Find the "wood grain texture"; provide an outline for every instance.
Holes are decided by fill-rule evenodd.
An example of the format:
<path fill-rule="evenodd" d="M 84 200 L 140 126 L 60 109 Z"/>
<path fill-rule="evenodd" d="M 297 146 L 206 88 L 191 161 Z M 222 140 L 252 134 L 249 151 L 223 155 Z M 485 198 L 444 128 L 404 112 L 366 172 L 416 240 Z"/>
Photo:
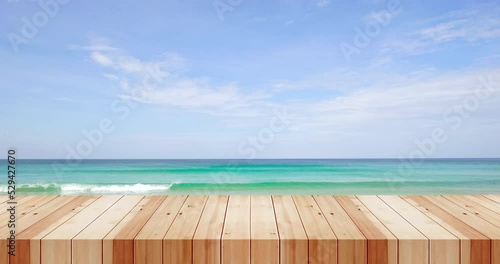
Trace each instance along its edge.
<path fill-rule="evenodd" d="M 394 264 L 398 263 L 398 244 L 396 238 L 355 196 L 335 196 L 336 199 L 364 235 L 367 239 L 367 263 L 372 264 L 387 263 Z"/>
<path fill-rule="evenodd" d="M 312 196 L 294 196 L 293 198 L 308 238 L 309 248 L 308 254 L 309 256 L 309 263 L 337 263 L 337 238 L 322 213 Z"/>
<path fill-rule="evenodd" d="M 23 215 L 18 220 L 16 225 L 17 233 L 21 233 L 25 230 L 33 225 L 42 219 L 52 214 L 69 202 L 75 199 L 75 197 L 60 196 L 53 198 L 55 197 L 44 196 L 46 197 L 40 197 L 45 200 L 38 205 L 33 208 L 28 208 L 29 212 Z M 17 251 L 18 253 L 15 257 L 23 255 L 24 256 L 29 254 L 28 246 L 25 251 L 21 249 Z M 21 247 L 25 246 L 26 248 L 26 243 L 24 243 Z M 0 234 L 1 233 L 5 232 L 0 230 Z M 20 209 L 22 212 L 22 206 Z M 7 226 L 3 227 L 6 228 Z"/>
<path fill-rule="evenodd" d="M 482 206 L 478 203 L 467 198 L 462 196 L 442 196 L 445 198 L 457 204 L 463 208 L 464 208 L 475 215 L 483 219 L 500 228 L 500 214 L 497 213 L 486 208 Z"/>
<path fill-rule="evenodd" d="M 178 264 L 182 263 L 189 264 L 193 262 L 193 254 L 192 241 L 204 208 L 208 198 L 207 196 L 189 196 L 186 200 L 167 233 L 163 241 L 163 262 L 166 264 Z"/>
<path fill-rule="evenodd" d="M 229 199 L 222 237 L 222 264 L 229 264 L 234 263 L 249 264 L 250 262 L 250 239 L 251 235 L 250 230 L 250 196 L 231 196 Z"/>
<path fill-rule="evenodd" d="M 8 196 L 4 195 L 0 196 L 0 204 L 2 204 L 8 201 L 9 200 Z M 15 198 L 18 199 L 18 197 Z"/>
<path fill-rule="evenodd" d="M 228 196 L 210 196 L 208 199 L 197 229 L 193 239 L 193 263 L 198 264 L 217 264 L 221 263 L 221 241 L 228 202 Z"/>
<path fill-rule="evenodd" d="M 490 246 L 491 244 L 489 238 L 477 231 L 447 212 L 448 211 L 434 204 L 420 196 L 403 196 L 402 198 L 440 225 L 445 228 L 451 233 L 460 239 L 461 255 L 461 263 L 465 264 L 474 263 L 488 263 L 491 261 L 490 256 Z"/>
<path fill-rule="evenodd" d="M 429 245 L 430 263 L 456 264 L 460 263 L 460 242 L 458 238 L 426 215 L 398 196 L 388 196 L 384 195 L 378 197 L 381 199 L 408 222 L 425 236 L 430 239 Z"/>
<path fill-rule="evenodd" d="M 308 239 L 301 220 L 292 197 L 290 196 L 272 196 L 275 211 L 277 226 L 280 239 L 280 257 L 281 263 L 288 264 L 303 264 L 308 263 Z"/>
<path fill-rule="evenodd" d="M 69 219 L 62 225 L 57 228 L 41 239 L 41 264 L 62 263 L 71 263 L 71 242 L 73 238 L 113 205 L 122 197 L 120 196 L 102 196 L 84 209 L 76 215 Z"/>
<path fill-rule="evenodd" d="M 92 196 L 80 196 L 72 199 L 67 203 L 56 211 L 32 225 L 19 234 L 17 238 L 19 243 L 20 254 L 16 258 L 10 257 L 10 264 L 19 263 L 34 263 L 38 264 L 41 263 L 40 254 L 41 256 L 41 239 L 48 234 L 92 203 L 98 199 L 98 197 Z"/>
<path fill-rule="evenodd" d="M 264 263 L 275 264 L 279 264 L 279 239 L 273 203 L 270 196 L 251 196 L 251 264 L 257 264 Z"/>
<path fill-rule="evenodd" d="M 500 195 L 484 195 L 484 197 L 485 197 L 499 204 L 500 204 Z"/>
<path fill-rule="evenodd" d="M 168 196 L 162 203 L 134 239 L 135 249 L 135 260 L 137 264 L 163 264 L 163 240 L 170 227 L 187 197 L 188 196 Z"/>
<path fill-rule="evenodd" d="M 17 200 L 18 204 L 16 208 L 16 216 L 18 220 L 24 223 L 24 229 L 29 227 L 32 223 L 28 221 L 22 220 L 22 218 L 49 202 L 55 199 L 55 196 L 33 196 L 26 199 L 21 199 Z M 8 240 L 6 239 L 9 235 L 10 230 L 8 228 L 7 223 L 10 219 L 10 214 L 6 210 L 5 214 L 0 215 L 0 221 L 7 224 L 1 226 L 0 231 L 0 246 L 2 249 L 6 249 L 8 244 Z M 26 242 L 21 241 L 17 241 L 16 246 L 16 256 L 10 256 L 10 257 L 14 263 L 20 259 L 24 259 L 24 256 L 29 253 L 26 253 L 29 248 L 25 248 Z M 6 263 L 10 260 L 7 251 L 7 250 L 0 250 L 0 263 Z M 19 223 L 16 227 L 17 234 L 21 233 L 24 230 L 19 230 Z M 10 205 L 6 205 L 6 207 L 10 207 Z M 18 237 L 15 238 L 18 240 Z"/>
<path fill-rule="evenodd" d="M 114 204 L 99 217 L 72 239 L 72 262 L 79 264 L 97 264 L 102 263 L 103 254 L 102 251 L 102 241 L 107 234 L 124 218 L 143 197 L 141 196 L 124 196 Z"/>
<path fill-rule="evenodd" d="M 473 201 L 477 203 L 493 212 L 498 213 L 500 214 L 499 212 L 500 210 L 500 204 L 497 203 L 483 196 L 477 195 L 465 195 L 464 197 Z"/>
<path fill-rule="evenodd" d="M 500 229 L 496 226 L 487 221 L 464 208 L 460 206 L 441 196 L 426 196 L 422 199 L 426 199 L 440 207 L 445 208 L 452 215 L 483 234 L 491 239 L 491 263 L 496 264 L 500 264 Z"/>
<path fill-rule="evenodd" d="M 397 213 L 389 206 L 376 196 L 356 196 L 380 221 L 383 224 L 398 238 L 399 263 L 413 263 L 415 264 L 420 263 L 428 263 L 429 255 L 429 249 L 428 251 L 429 244 L 428 239 Z"/>
<path fill-rule="evenodd" d="M 367 245 L 366 237 L 361 232 L 342 207 L 334 198 L 333 196 L 313 196 L 322 212 L 338 239 L 338 262 L 349 264 L 349 263 L 358 264 L 366 263 L 366 257 Z"/>
<path fill-rule="evenodd" d="M 146 223 L 155 212 L 166 197 L 164 196 L 147 196 L 142 199 L 108 235 L 103 240 L 103 263 L 110 264 L 133 264 L 135 259 L 134 254 L 134 239 Z"/>
<path fill-rule="evenodd" d="M 7 250 L 0 252 L 0 263 L 12 264 L 31 263 L 151 263 L 155 264 L 172 263 L 375 263 L 471 263 L 500 264 L 500 204 L 495 201 L 498 195 L 451 195 L 395 196 L 391 195 L 367 196 L 258 196 L 22 196 L 17 198 L 16 256 L 7 257 Z M 7 237 L 10 230 L 6 225 L 0 225 L 0 236 Z M 0 221 L 7 221 L 10 217 L 10 212 L 0 210 Z M 0 239 L 0 244 L 7 245 L 7 239 Z"/>

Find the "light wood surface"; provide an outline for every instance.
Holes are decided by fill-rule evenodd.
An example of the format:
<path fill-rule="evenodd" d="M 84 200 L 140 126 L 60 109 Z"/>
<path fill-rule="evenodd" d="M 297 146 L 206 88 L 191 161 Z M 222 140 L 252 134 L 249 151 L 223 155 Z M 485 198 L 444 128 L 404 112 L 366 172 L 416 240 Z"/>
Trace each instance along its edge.
<path fill-rule="evenodd" d="M 257 264 L 264 263 L 275 264 L 279 264 L 279 238 L 276 223 L 274 208 L 271 196 L 251 196 L 251 264 Z"/>
<path fill-rule="evenodd" d="M 293 198 L 307 235 L 309 248 L 308 252 L 309 256 L 309 263 L 337 263 L 337 238 L 322 213 L 316 202 L 312 196 L 294 196 Z"/>
<path fill-rule="evenodd" d="M 447 209 L 449 213 L 473 228 L 477 230 L 486 236 L 491 239 L 491 263 L 496 264 L 500 264 L 500 229 L 498 226 L 494 225 L 480 217 L 474 213 L 459 205 L 441 196 L 427 196 L 424 198 L 435 204 L 443 208 L 443 207 Z"/>
<path fill-rule="evenodd" d="M 367 239 L 367 263 L 387 263 L 394 264 L 398 263 L 398 245 L 396 237 L 358 200 L 355 196 L 339 196 L 335 199 L 341 204 L 343 208 Z"/>
<path fill-rule="evenodd" d="M 442 196 L 449 200 L 468 210 L 470 212 L 476 215 L 498 227 L 500 227 L 500 214 L 494 211 L 492 211 L 478 203 L 472 200 L 462 196 Z"/>
<path fill-rule="evenodd" d="M 16 210 L 17 218 L 20 225 L 21 222 L 26 223 L 26 221 L 22 218 L 41 207 L 47 203 L 57 198 L 58 197 L 49 197 L 45 196 L 39 197 L 32 196 L 32 197 L 26 199 L 22 199 L 18 198 L 18 205 Z M 18 235 L 16 237 L 16 247 L 17 255 L 8 257 L 7 250 L 0 250 L 0 263 L 7 263 L 11 259 L 13 263 L 19 263 L 19 260 L 29 260 L 30 256 L 30 251 L 29 242 L 22 238 L 24 237 L 20 236 L 24 230 L 20 231 L 17 224 L 16 227 L 16 231 Z M 8 237 L 9 231 L 7 225 L 2 225 L 2 228 L 0 228 L 0 237 L 4 238 Z M 10 212 L 8 215 L 6 211 L 6 214 L 2 214 L 2 216 L 0 216 L 0 220 L 4 223 L 6 223 L 10 216 Z M 7 245 L 7 241 L 3 239 L 0 242 L 0 246 L 5 249 Z M 25 226 L 29 227 L 30 221 Z"/>
<path fill-rule="evenodd" d="M 21 196 L 17 198 L 16 256 L 8 256 L 7 250 L 0 251 L 0 263 L 11 264 L 82 263 L 86 264 L 103 263 L 151 263 L 155 264 L 172 263 L 288 263 L 332 263 L 376 264 L 383 263 L 423 263 L 500 264 L 500 204 L 497 195 L 438 195 L 412 196 L 374 195 L 348 196 L 278 196 L 260 195 L 256 196 Z M 11 213 L 0 210 L 0 221 L 5 222 L 0 227 L 0 246 L 7 249 L 10 228 L 6 225 Z M 0 205 L 8 206 L 6 197 L 0 197 Z"/>
<path fill-rule="evenodd" d="M 158 208 L 141 230 L 135 238 L 134 242 L 135 246 L 135 260 L 137 264 L 163 264 L 163 239 L 168 231 L 176 216 L 188 196 L 168 196 Z"/>
<path fill-rule="evenodd" d="M 84 196 L 79 196 L 74 199 L 67 196 L 67 203 L 56 211 L 29 227 L 19 234 L 18 239 L 20 248 L 25 254 L 18 255 L 16 258 L 12 257 L 10 258 L 11 264 L 16 263 L 34 263 L 38 264 L 41 263 L 41 239 L 71 218 L 98 199 L 98 197 Z"/>
<path fill-rule="evenodd" d="M 314 198 L 333 231 L 336 235 L 338 239 L 338 263 L 345 263 L 360 264 L 366 262 L 366 253 L 367 249 L 366 242 L 366 238 L 344 210 L 343 210 L 341 205 L 331 196 L 315 196 Z"/>
<path fill-rule="evenodd" d="M 114 196 L 104 196 L 101 197 L 85 208 L 78 214 L 69 219 L 65 223 L 54 230 L 44 237 L 41 242 L 41 264 L 62 263 L 71 263 L 71 240 L 103 213 L 120 199 L 122 197 Z"/>
<path fill-rule="evenodd" d="M 188 197 L 170 228 L 165 236 L 163 244 L 163 259 L 165 264 L 189 263 L 193 263 L 193 256 L 192 241 L 204 208 L 208 198 L 207 196 L 191 196 Z"/>
<path fill-rule="evenodd" d="M 402 217 L 389 206 L 376 196 L 357 196 L 358 199 L 378 218 L 398 239 L 399 263 L 410 263 L 414 264 L 421 263 L 427 263 L 429 256 L 428 248 L 429 246 L 428 239 L 416 228 Z"/>
<path fill-rule="evenodd" d="M 485 195 L 483 196 L 491 200 L 496 202 L 496 203 L 500 204 L 500 195 Z"/>
<path fill-rule="evenodd" d="M 443 263 L 456 264 L 460 263 L 460 242 L 458 238 L 436 222 L 401 198 L 397 196 L 378 196 L 382 200 L 414 227 L 430 240 L 429 245 L 430 263 Z"/>
<path fill-rule="evenodd" d="M 251 235 L 250 230 L 250 196 L 231 196 L 229 199 L 226 215 L 226 219 L 224 225 L 224 229 L 222 237 L 222 258 L 221 263 L 227 264 L 236 263 L 246 264 L 250 263 L 250 239 Z"/>
<path fill-rule="evenodd" d="M 425 214 L 460 239 L 461 253 L 461 263 L 467 264 L 472 263 L 490 263 L 491 259 L 490 258 L 490 244 L 491 246 L 490 239 L 458 219 L 444 209 L 432 203 L 423 197 L 419 196 L 405 196 L 404 199 L 417 209 Z"/>
<path fill-rule="evenodd" d="M 289 264 L 307 263 L 308 255 L 308 239 L 302 224 L 302 222 L 298 213 L 294 202 L 291 196 L 272 196 L 273 201 L 278 231 L 280 239 L 280 257 L 281 263 L 291 263 Z"/>
<path fill-rule="evenodd" d="M 108 264 L 123 264 L 134 263 L 134 239 L 140 231 L 144 225 L 158 208 L 166 197 L 158 196 L 147 196 L 142 199 L 108 235 L 103 240 L 103 263 Z"/>
<path fill-rule="evenodd" d="M 193 263 L 198 264 L 213 264 L 221 262 L 221 241 L 228 200 L 228 196 L 210 196 L 207 201 L 197 229 L 193 239 Z"/>
<path fill-rule="evenodd" d="M 128 196 L 123 197 L 114 204 L 104 213 L 78 234 L 72 241 L 72 257 L 73 263 L 77 263 L 82 264 L 86 263 L 91 264 L 95 263 L 96 264 L 102 263 L 102 241 L 107 234 L 124 218 L 143 197 L 139 196 Z"/>
<path fill-rule="evenodd" d="M 499 210 L 500 212 L 500 204 L 499 204 L 492 200 L 487 198 L 488 197 L 480 196 L 466 195 L 462 197 L 464 197 L 473 201 L 479 204 L 484 207 L 489 209 L 494 212 L 498 213 Z"/>

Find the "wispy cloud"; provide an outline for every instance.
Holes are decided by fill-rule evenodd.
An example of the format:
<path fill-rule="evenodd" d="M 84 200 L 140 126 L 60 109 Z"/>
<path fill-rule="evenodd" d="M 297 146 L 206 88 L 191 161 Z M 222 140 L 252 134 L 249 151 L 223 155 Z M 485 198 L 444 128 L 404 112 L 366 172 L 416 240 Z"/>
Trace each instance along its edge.
<path fill-rule="evenodd" d="M 416 55 L 424 53 L 431 53 L 441 49 L 440 45 L 454 41 L 464 41 L 472 43 L 489 39 L 500 38 L 500 16 L 498 15 L 500 8 L 496 7 L 492 7 L 488 12 L 480 12 L 476 10 L 466 10 L 454 11 L 428 21 L 422 26 L 415 28 L 409 28 L 409 33 L 401 38 L 387 40 L 383 46 L 383 50 L 404 55 Z"/>
<path fill-rule="evenodd" d="M 229 127 L 239 126 L 247 121 L 255 121 L 255 117 L 264 117 L 271 112 L 273 107 L 284 105 L 297 116 L 298 121 L 291 126 L 293 131 L 307 135 L 314 134 L 341 134 L 364 133 L 374 129 L 381 124 L 389 123 L 403 127 L 412 122 L 419 128 L 427 126 L 441 119 L 444 111 L 473 93 L 480 77 L 492 76 L 496 80 L 500 80 L 500 68 L 494 68 L 473 70 L 469 69 L 447 73 L 431 69 L 402 74 L 389 73 L 376 69 L 381 65 L 387 64 L 390 58 L 384 58 L 376 65 L 369 65 L 356 71 L 337 68 L 299 79 L 270 81 L 267 91 L 243 89 L 237 83 L 215 84 L 210 78 L 189 76 L 189 71 L 186 67 L 187 62 L 178 54 L 162 55 L 159 60 L 145 61 L 129 55 L 117 48 L 106 51 L 98 51 L 105 59 L 93 56 L 96 51 L 88 50 L 90 59 L 107 70 L 105 77 L 118 83 L 123 91 L 118 95 L 122 98 L 158 107 L 173 107 L 189 111 L 220 117 L 219 121 Z M 154 85 L 153 89 L 143 89 L 140 95 L 133 92 L 144 84 L 143 79 L 150 74 L 150 68 L 160 68 L 161 81 Z M 490 108 L 494 112 L 500 114 L 500 97 L 496 97 L 481 106 Z M 302 98 L 300 92 L 311 89 L 322 90 L 319 96 Z"/>
<path fill-rule="evenodd" d="M 321 8 L 324 7 L 328 6 L 331 2 L 331 0 L 314 0 L 315 2 L 315 4 L 316 6 Z"/>
<path fill-rule="evenodd" d="M 102 45 L 94 44 L 80 48 L 89 52 L 89 59 L 112 72 L 102 73 L 107 78 L 118 83 L 123 90 L 118 96 L 124 99 L 131 100 L 141 103 L 171 107 L 177 107 L 193 111 L 206 113 L 219 116 L 249 115 L 248 108 L 258 106 L 260 101 L 270 97 L 268 93 L 261 91 L 251 93 L 245 92 L 234 83 L 219 85 L 212 84 L 207 78 L 199 77 L 190 77 L 184 74 L 188 70 L 184 59 L 179 55 L 172 53 L 166 53 L 160 56 L 158 60 L 146 61 L 127 54 L 119 48 L 108 46 L 104 50 Z"/>
<path fill-rule="evenodd" d="M 384 126 L 389 124 L 402 127 L 413 123 L 415 129 L 419 129 L 429 124 L 442 123 L 443 114 L 449 109 L 458 104 L 462 104 L 467 97 L 475 96 L 476 88 L 481 85 L 480 78 L 491 77 L 499 94 L 495 94 L 488 100 L 481 103 L 480 108 L 485 109 L 491 113 L 500 114 L 500 68 L 494 68 L 475 71 L 468 71 L 445 74 L 439 73 L 430 74 L 425 72 L 419 73 L 413 78 L 401 81 L 399 78 L 387 79 L 364 89 L 359 89 L 355 91 L 309 103 L 295 105 L 299 110 L 291 108 L 296 112 L 303 113 L 302 120 L 295 128 L 313 133 L 321 131 L 325 133 L 344 132 L 355 130 L 361 126 L 367 128 L 360 131 L 368 132 L 380 125 Z M 478 115 L 477 119 L 482 119 Z"/>

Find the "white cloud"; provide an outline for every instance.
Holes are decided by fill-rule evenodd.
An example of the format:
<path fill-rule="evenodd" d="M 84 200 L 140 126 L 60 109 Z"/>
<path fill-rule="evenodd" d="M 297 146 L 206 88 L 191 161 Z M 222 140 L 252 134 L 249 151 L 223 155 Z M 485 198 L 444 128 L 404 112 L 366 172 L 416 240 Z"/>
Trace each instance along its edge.
<path fill-rule="evenodd" d="M 111 66 L 113 65 L 113 61 L 107 56 L 100 52 L 94 51 L 96 52 L 92 52 L 91 55 L 92 60 L 103 66 Z"/>
<path fill-rule="evenodd" d="M 185 62 L 180 56 L 172 54 L 162 55 L 159 60 L 146 61 L 112 50 L 99 51 L 109 59 L 112 63 L 98 63 L 113 72 L 106 74 L 107 78 L 117 82 L 123 90 L 119 97 L 167 109 L 171 107 L 214 116 L 223 124 L 233 127 L 241 124 L 255 122 L 256 117 L 268 118 L 276 106 L 284 105 L 297 116 L 295 123 L 289 128 L 299 135 L 353 135 L 370 133 L 386 125 L 400 129 L 410 127 L 421 129 L 442 122 L 442 115 L 446 110 L 473 93 L 478 84 L 478 78 L 492 76 L 495 81 L 500 82 L 500 67 L 480 70 L 463 70 L 452 73 L 443 73 L 431 68 L 402 75 L 392 72 L 385 72 L 374 66 L 355 70 L 335 69 L 301 79 L 293 80 L 282 80 L 271 82 L 269 91 L 250 91 L 240 88 L 237 83 L 215 84 L 209 78 L 191 77 L 186 74 Z M 491 113 L 500 114 L 500 86 L 497 96 L 482 103 L 481 108 L 489 109 Z M 151 69 L 158 68 L 154 73 L 160 81 L 153 83 L 150 89 L 144 89 L 144 78 L 151 78 Z M 316 92 L 305 92 L 316 97 L 302 98 L 302 93 L 309 89 L 316 89 Z M 402 129 L 395 131 L 386 131 L 400 137 L 406 132 Z M 386 63 L 384 58 L 379 64 Z"/>
<path fill-rule="evenodd" d="M 315 2 L 316 6 L 322 8 L 320 7 L 325 7 L 329 5 L 332 2 L 329 0 L 315 0 Z"/>
<path fill-rule="evenodd" d="M 476 42 L 489 39 L 500 38 L 500 18 L 498 15 L 500 8 L 493 7 L 488 11 L 480 12 L 476 10 L 466 10 L 454 11 L 433 19 L 426 21 L 424 26 L 417 28 L 408 28 L 408 34 L 402 38 L 388 40 L 382 47 L 387 52 L 392 52 L 407 55 L 416 55 L 424 53 L 432 53 L 439 49 L 441 44 L 457 41 Z"/>
<path fill-rule="evenodd" d="M 409 78 L 405 81 L 397 81 L 390 79 L 377 83 L 370 87 L 346 93 L 342 95 L 304 104 L 300 103 L 293 106 L 292 111 L 301 113 L 302 122 L 296 124 L 296 130 L 311 133 L 316 133 L 322 131 L 326 133 L 349 133 L 349 131 L 357 131 L 363 133 L 370 133 L 379 126 L 385 126 L 390 124 L 397 127 L 403 127 L 412 124 L 416 130 L 426 126 L 439 124 L 443 124 L 443 114 L 455 105 L 460 104 L 468 97 L 475 97 L 475 89 L 481 85 L 479 79 L 491 76 L 494 82 L 496 91 L 486 100 L 480 102 L 479 108 L 491 114 L 500 115 L 500 68 L 485 70 L 460 72 L 449 74 L 435 74 L 431 77 L 426 73 L 417 74 L 417 78 Z M 475 113 L 475 119 L 481 120 L 485 115 Z M 399 133 L 392 131 L 387 131 L 387 133 Z"/>
<path fill-rule="evenodd" d="M 183 74 L 186 69 L 186 64 L 184 59 L 178 55 L 171 53 L 164 53 L 158 60 L 150 61 L 144 61 L 126 54 L 118 48 L 106 46 L 110 48 L 95 51 L 91 48 L 83 50 L 89 51 L 90 58 L 99 65 L 107 68 L 114 72 L 103 74 L 106 78 L 117 82 L 123 91 L 119 96 L 124 99 L 130 99 L 141 103 L 157 105 L 168 107 L 177 107 L 193 111 L 222 116 L 247 115 L 251 112 L 255 115 L 262 111 L 249 111 L 249 108 L 255 107 L 262 100 L 269 98 L 269 94 L 262 92 L 256 92 L 250 93 L 242 91 L 236 84 L 232 83 L 221 85 L 213 85 L 207 79 L 201 78 L 188 77 Z"/>

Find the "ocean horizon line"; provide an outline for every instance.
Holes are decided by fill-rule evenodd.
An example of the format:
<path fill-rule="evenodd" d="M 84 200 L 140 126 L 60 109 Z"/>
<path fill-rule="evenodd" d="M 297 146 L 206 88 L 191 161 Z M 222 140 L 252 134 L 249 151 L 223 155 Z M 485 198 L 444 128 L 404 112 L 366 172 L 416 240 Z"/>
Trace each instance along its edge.
<path fill-rule="evenodd" d="M 447 158 L 425 158 L 421 159 L 399 158 L 256 158 L 252 159 L 238 158 L 104 158 L 82 159 L 77 160 L 86 161 L 113 160 L 138 160 L 142 161 L 149 160 L 169 160 L 174 161 L 185 160 L 202 161 L 231 160 L 251 161 L 254 160 L 318 160 L 378 160 L 394 161 L 401 160 L 500 160 L 500 157 L 476 157 L 470 158 L 464 157 L 454 158 L 456 157 L 451 158 L 445 157 Z M 74 160 L 76 159 L 54 158 L 17 158 L 17 160 L 58 160 L 56 161 L 65 160 Z"/>

